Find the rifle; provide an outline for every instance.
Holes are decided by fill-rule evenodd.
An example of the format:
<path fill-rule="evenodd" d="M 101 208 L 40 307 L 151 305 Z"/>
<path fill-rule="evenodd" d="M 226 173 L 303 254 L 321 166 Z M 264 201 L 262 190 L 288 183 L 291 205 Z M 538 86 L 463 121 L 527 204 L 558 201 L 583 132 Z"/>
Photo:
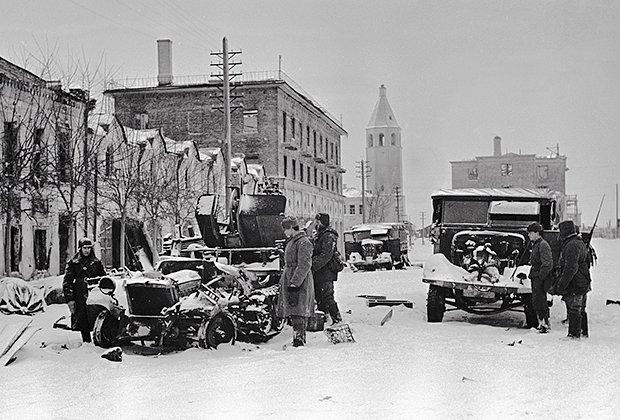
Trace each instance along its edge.
<path fill-rule="evenodd" d="M 593 233 L 599 218 L 603 203 L 604 202 L 605 194 L 603 194 L 598 210 L 594 223 L 590 231 L 589 237 L 587 238 L 586 245 L 589 246 L 592 238 Z"/>

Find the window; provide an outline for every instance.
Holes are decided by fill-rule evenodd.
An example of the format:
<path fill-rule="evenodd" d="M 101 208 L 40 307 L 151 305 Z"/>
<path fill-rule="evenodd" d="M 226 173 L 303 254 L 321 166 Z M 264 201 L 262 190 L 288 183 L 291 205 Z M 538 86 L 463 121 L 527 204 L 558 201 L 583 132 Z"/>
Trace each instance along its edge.
<path fill-rule="evenodd" d="M 543 165 L 541 166 L 537 166 L 537 176 L 538 178 L 543 180 L 548 178 L 548 167 L 547 165 Z"/>
<path fill-rule="evenodd" d="M 334 160 L 334 144 L 332 143 L 330 143 L 330 156 L 331 160 Z"/>
<path fill-rule="evenodd" d="M 505 163 L 501 164 L 501 176 L 511 176 L 513 175 L 513 171 L 512 164 L 508 163 Z"/>
<path fill-rule="evenodd" d="M 284 156 L 283 159 L 283 165 L 284 177 L 286 177 L 287 176 L 287 172 L 288 160 L 287 156 Z"/>
<path fill-rule="evenodd" d="M 307 147 L 310 147 L 311 145 L 311 138 L 310 131 L 311 131 L 309 126 L 307 126 L 307 137 L 306 135 L 307 141 Z"/>
<path fill-rule="evenodd" d="M 335 160 L 336 164 L 339 164 L 338 146 L 339 145 L 335 145 Z"/>
<path fill-rule="evenodd" d="M 379 146 L 384 146 L 384 135 L 385 134 L 381 133 L 379 135 Z"/>
<path fill-rule="evenodd" d="M 320 187 L 323 188 L 324 188 L 324 176 L 322 172 L 320 174 Z"/>
<path fill-rule="evenodd" d="M 68 182 L 70 179 L 72 166 L 71 157 L 71 137 L 70 133 L 63 129 L 57 128 L 56 136 L 57 144 L 58 170 L 59 182 Z"/>
<path fill-rule="evenodd" d="M 4 135 L 3 150 L 4 160 L 6 167 L 6 173 L 9 175 L 17 175 L 18 156 L 19 143 L 18 145 L 19 137 L 19 128 L 16 122 L 4 122 Z"/>
<path fill-rule="evenodd" d="M 334 191 L 335 191 L 335 186 L 334 177 L 332 177 L 331 180 L 331 190 Z"/>
<path fill-rule="evenodd" d="M 471 180 L 478 180 L 478 168 L 469 168 L 468 171 L 468 179 Z"/>
<path fill-rule="evenodd" d="M 296 163 L 297 163 L 295 159 L 292 159 L 291 163 L 292 171 L 292 179 L 295 180 L 296 178 Z"/>
<path fill-rule="evenodd" d="M 43 141 L 44 129 L 40 128 L 35 130 L 33 141 L 33 153 L 31 173 L 32 173 L 32 183 L 35 188 L 40 188 L 43 184 L 44 180 L 43 163 L 44 156 L 43 155 Z"/>
<path fill-rule="evenodd" d="M 307 168 L 307 172 L 306 181 L 309 185 L 311 182 L 311 169 L 309 165 Z"/>
<path fill-rule="evenodd" d="M 113 171 L 113 152 L 111 144 L 106 150 L 105 159 L 105 175 L 107 176 L 111 176 Z"/>
<path fill-rule="evenodd" d="M 294 117 L 291 117 L 291 136 L 294 140 L 295 137 L 296 121 Z"/>
<path fill-rule="evenodd" d="M 283 142 L 286 142 L 287 121 L 287 116 L 286 112 L 283 112 L 283 125 L 282 123 L 283 131 Z"/>
<path fill-rule="evenodd" d="M 299 170 L 300 176 L 300 181 L 303 182 L 304 174 L 304 168 L 303 163 L 300 162 L 300 172 Z"/>
<path fill-rule="evenodd" d="M 369 134 L 368 139 L 368 147 L 373 147 L 373 135 L 371 134 Z"/>
<path fill-rule="evenodd" d="M 243 133 L 245 134 L 258 133 L 258 110 L 248 110 L 243 112 Z"/>
<path fill-rule="evenodd" d="M 396 137 L 395 133 L 392 133 L 391 136 L 391 145 L 396 145 Z"/>
<path fill-rule="evenodd" d="M 323 139 L 322 135 L 319 135 L 319 152 L 322 156 L 323 152 Z"/>
<path fill-rule="evenodd" d="M 149 121 L 148 114 L 146 113 L 137 113 L 139 114 L 135 114 L 136 126 L 139 129 L 148 129 L 149 127 Z"/>
<path fill-rule="evenodd" d="M 356 205 L 353 204 L 349 205 L 349 213 L 350 215 L 354 215 L 355 213 L 355 206 Z"/>
<path fill-rule="evenodd" d="M 317 168 L 314 168 L 314 185 L 317 186 L 318 186 L 317 180 L 318 176 L 318 172 Z"/>
<path fill-rule="evenodd" d="M 316 131 L 313 131 L 313 147 L 314 155 L 316 158 L 317 154 L 317 135 Z"/>
<path fill-rule="evenodd" d="M 326 186 L 324 187 L 329 190 L 330 183 L 329 182 L 329 175 L 327 174 L 325 174 L 325 182 Z"/>

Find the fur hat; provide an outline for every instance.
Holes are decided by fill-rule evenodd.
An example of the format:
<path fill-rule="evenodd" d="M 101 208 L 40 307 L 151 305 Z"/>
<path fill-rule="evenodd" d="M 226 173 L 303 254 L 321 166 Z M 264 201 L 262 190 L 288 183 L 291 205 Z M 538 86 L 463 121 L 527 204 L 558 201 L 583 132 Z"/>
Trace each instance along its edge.
<path fill-rule="evenodd" d="M 565 220 L 559 223 L 560 238 L 564 239 L 574 234 L 576 234 L 576 231 L 574 223 L 572 220 Z"/>
<path fill-rule="evenodd" d="M 291 216 L 287 216 L 281 221 L 281 225 L 284 230 L 292 228 L 295 229 L 300 227 L 296 218 Z"/>
<path fill-rule="evenodd" d="M 330 222 L 330 218 L 329 214 L 325 213 L 318 213 L 315 217 L 316 220 L 320 221 L 323 226 L 329 226 Z"/>
<path fill-rule="evenodd" d="M 79 248 L 86 247 L 92 247 L 93 245 L 93 243 L 91 239 L 84 237 L 85 238 L 81 238 L 78 242 L 78 246 Z"/>
<path fill-rule="evenodd" d="M 543 228 L 541 224 L 537 222 L 534 222 L 527 226 L 527 232 L 535 232 L 539 233 L 543 231 Z"/>

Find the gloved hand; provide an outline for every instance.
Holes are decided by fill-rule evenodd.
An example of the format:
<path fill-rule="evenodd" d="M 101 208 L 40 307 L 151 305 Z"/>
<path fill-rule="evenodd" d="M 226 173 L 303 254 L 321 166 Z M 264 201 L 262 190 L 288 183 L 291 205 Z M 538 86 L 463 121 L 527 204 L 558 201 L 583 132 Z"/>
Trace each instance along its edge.
<path fill-rule="evenodd" d="M 288 298 L 287 301 L 290 306 L 297 306 L 299 302 L 300 287 L 290 284 L 287 288 L 287 294 Z"/>
<path fill-rule="evenodd" d="M 70 312 L 72 316 L 76 313 L 75 301 L 70 301 L 66 303 L 69 307 Z"/>

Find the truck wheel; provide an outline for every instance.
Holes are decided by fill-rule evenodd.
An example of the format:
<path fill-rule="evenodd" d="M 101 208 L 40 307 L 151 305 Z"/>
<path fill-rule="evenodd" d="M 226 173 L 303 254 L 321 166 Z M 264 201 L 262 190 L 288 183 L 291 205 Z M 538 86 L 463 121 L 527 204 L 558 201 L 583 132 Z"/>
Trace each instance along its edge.
<path fill-rule="evenodd" d="M 202 322 L 201 326 L 198 332 L 198 336 L 199 346 L 202 348 L 217 348 L 218 345 L 224 343 L 229 343 L 234 344 L 236 337 L 236 328 L 232 319 L 225 315 L 220 313 L 211 318 L 205 318 Z"/>
<path fill-rule="evenodd" d="M 388 262 L 390 263 L 385 264 L 384 268 L 387 270 L 391 270 L 393 269 L 393 265 L 392 262 Z"/>
<path fill-rule="evenodd" d="M 445 297 L 440 288 L 434 285 L 430 285 L 428 292 L 427 301 L 427 322 L 442 322 L 445 309 Z"/>
<path fill-rule="evenodd" d="M 93 341 L 96 346 L 104 348 L 109 348 L 115 345 L 119 332 L 119 320 L 114 317 L 106 308 L 99 313 L 93 328 Z"/>
<path fill-rule="evenodd" d="M 532 328 L 538 326 L 538 320 L 536 312 L 533 304 L 531 294 L 523 297 L 522 301 L 524 305 L 524 309 L 526 320 L 526 324 L 527 328 Z"/>

